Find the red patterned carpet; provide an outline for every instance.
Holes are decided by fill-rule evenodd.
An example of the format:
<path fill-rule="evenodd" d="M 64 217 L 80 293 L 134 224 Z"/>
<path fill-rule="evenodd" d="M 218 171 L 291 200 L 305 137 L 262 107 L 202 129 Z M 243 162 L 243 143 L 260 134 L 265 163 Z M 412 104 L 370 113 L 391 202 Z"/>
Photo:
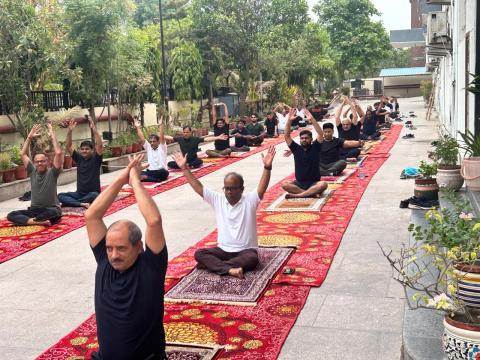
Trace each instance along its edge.
<path fill-rule="evenodd" d="M 339 186 L 319 213 L 296 212 L 259 212 L 259 241 L 265 244 L 288 245 L 295 245 L 297 249 L 286 265 L 297 269 L 293 275 L 284 275 L 280 273 L 269 286 L 255 307 L 219 305 L 165 304 L 165 325 L 167 341 L 175 343 L 214 344 L 226 346 L 226 350 L 219 359 L 224 360 L 260 360 L 276 359 L 288 334 L 305 303 L 311 286 L 319 286 L 324 280 L 344 232 L 371 178 L 388 157 L 388 153 L 398 138 L 402 127 L 393 125 L 385 140 L 375 146 L 369 157 L 363 164 L 362 171 L 368 176 L 364 178 L 351 177 Z M 98 346 L 95 331 L 95 319 L 93 314 L 89 319 L 41 355 L 38 359 L 88 359 L 91 352 L 96 350 Z M 170 261 L 165 285 L 167 291 L 192 269 L 195 264 L 192 256 L 196 248 L 216 245 L 216 230 L 201 241 Z M 282 193 L 279 183 L 267 192 L 262 204 L 263 208 Z"/>
<path fill-rule="evenodd" d="M 61 222 L 57 225 L 48 228 L 41 226 L 24 226 L 22 227 L 14 226 L 5 219 L 0 219 L 0 263 L 7 261 L 42 245 L 68 233 L 84 226 L 85 224 L 81 213 L 63 216 Z M 275 139 L 268 139 L 264 145 L 254 148 L 250 151 L 234 157 L 224 158 L 210 162 L 206 162 L 204 166 L 195 171 L 196 177 L 202 177 L 240 160 L 260 152 L 272 145 L 276 145 L 284 141 L 283 136 Z M 153 196 L 180 186 L 187 182 L 184 176 L 179 176 L 175 173 L 172 173 L 173 180 L 168 180 L 159 186 L 148 189 L 149 193 Z M 135 199 L 130 190 L 126 189 L 127 196 L 114 202 L 106 214 L 109 215 L 135 203 Z M 25 202 L 25 208 L 29 205 Z"/>

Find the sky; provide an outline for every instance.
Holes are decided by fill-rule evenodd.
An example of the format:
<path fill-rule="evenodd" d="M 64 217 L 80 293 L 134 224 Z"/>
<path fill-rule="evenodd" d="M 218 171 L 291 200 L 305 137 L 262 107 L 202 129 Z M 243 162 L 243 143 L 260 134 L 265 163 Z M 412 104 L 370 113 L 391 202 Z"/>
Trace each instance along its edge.
<path fill-rule="evenodd" d="M 410 0 L 370 0 L 382 14 L 380 18 L 382 21 L 387 31 L 393 30 L 406 29 L 410 28 Z M 308 0 L 309 5 L 311 9 L 319 0 Z"/>

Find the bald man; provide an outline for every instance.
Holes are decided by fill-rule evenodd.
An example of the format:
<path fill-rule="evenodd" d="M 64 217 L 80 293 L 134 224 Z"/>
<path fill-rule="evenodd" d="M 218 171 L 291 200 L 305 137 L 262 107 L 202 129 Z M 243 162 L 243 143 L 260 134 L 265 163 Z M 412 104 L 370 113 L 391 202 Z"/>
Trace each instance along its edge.
<path fill-rule="evenodd" d="M 195 192 L 211 205 L 215 213 L 218 231 L 217 247 L 197 250 L 194 255 L 199 267 L 221 275 L 228 275 L 243 279 L 245 271 L 253 270 L 258 265 L 256 210 L 268 187 L 272 168 L 272 164 L 275 153 L 275 149 L 272 145 L 268 150 L 266 155 L 262 157 L 264 167 L 262 175 L 256 190 L 244 194 L 244 181 L 242 176 L 232 172 L 227 174 L 224 179 L 223 193 L 210 190 L 201 183 L 189 170 L 186 157 L 178 153 L 174 155 L 174 159 Z"/>
<path fill-rule="evenodd" d="M 168 257 L 160 212 L 141 182 L 141 161 L 144 155 L 138 155 L 130 158 L 130 163 L 104 192 L 100 194 L 85 213 L 86 224 L 89 241 L 97 263 L 95 279 L 95 306 L 99 352 L 91 355 L 93 359 L 135 360 L 140 359 L 165 360 L 165 336 L 163 324 L 164 302 L 164 283 Z M 129 220 L 120 220 L 107 227 L 103 221 L 106 212 L 115 199 L 121 188 L 128 183 L 132 186 L 138 207 L 146 222 L 145 240 L 146 246 L 144 251 L 142 240 L 142 232 L 136 224 Z"/>

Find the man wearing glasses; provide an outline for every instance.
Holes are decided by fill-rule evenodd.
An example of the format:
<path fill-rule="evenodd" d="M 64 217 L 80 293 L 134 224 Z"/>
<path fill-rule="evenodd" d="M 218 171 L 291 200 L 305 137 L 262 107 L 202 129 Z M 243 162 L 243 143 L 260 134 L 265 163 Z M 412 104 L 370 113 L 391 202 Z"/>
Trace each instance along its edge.
<path fill-rule="evenodd" d="M 46 154 L 42 152 L 38 152 L 33 156 L 33 164 L 28 155 L 30 144 L 32 139 L 41 136 L 41 125 L 35 124 L 29 133 L 21 151 L 21 157 L 24 164 L 30 177 L 31 185 L 31 206 L 26 210 L 22 210 L 10 212 L 7 216 L 8 220 L 16 225 L 38 225 L 49 226 L 60 222 L 62 214 L 59 201 L 57 197 L 57 180 L 60 173 L 63 161 L 63 153 L 57 140 L 51 124 L 47 125 L 49 135 L 54 148 L 55 153 L 51 169 L 49 168 Z"/>
<path fill-rule="evenodd" d="M 262 155 L 264 169 L 256 190 L 244 194 L 244 181 L 242 175 L 232 172 L 225 175 L 223 193 L 213 191 L 204 186 L 189 170 L 186 157 L 178 153 L 174 155 L 174 159 L 195 192 L 214 208 L 218 231 L 217 247 L 197 250 L 194 255 L 199 267 L 221 275 L 228 275 L 243 279 L 245 271 L 253 270 L 258 265 L 256 210 L 267 189 L 270 179 L 273 159 L 275 155 L 275 149 L 272 145 L 268 150 L 266 155 Z"/>

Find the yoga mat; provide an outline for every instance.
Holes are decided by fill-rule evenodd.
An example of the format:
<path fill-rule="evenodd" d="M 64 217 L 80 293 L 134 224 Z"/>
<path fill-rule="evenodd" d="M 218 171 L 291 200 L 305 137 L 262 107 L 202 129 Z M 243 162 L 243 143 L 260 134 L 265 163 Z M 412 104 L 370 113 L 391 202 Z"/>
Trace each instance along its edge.
<path fill-rule="evenodd" d="M 28 226 L 22 227 L 14 226 L 5 219 L 0 219 L 0 263 L 10 260 L 42 245 L 58 238 L 85 225 L 84 219 L 71 211 L 67 216 L 63 216 L 60 223 L 51 227 L 37 226 Z M 213 163 L 207 163 L 199 169 L 195 169 L 195 176 L 199 178 L 211 173 L 240 160 L 265 150 L 271 145 L 276 145 L 284 141 L 283 135 L 273 141 L 266 142 L 262 146 L 254 147 L 248 152 L 244 153 L 240 156 L 236 156 L 222 159 Z M 146 183 L 147 189 L 150 195 L 154 196 L 187 183 L 186 178 L 179 172 L 171 171 L 171 177 L 166 181 L 158 184 Z M 135 204 L 135 199 L 132 190 L 127 187 L 121 192 L 130 192 L 131 195 L 114 202 L 107 212 L 107 216 L 124 208 Z M 29 203 L 25 203 L 26 209 Z"/>
<path fill-rule="evenodd" d="M 258 300 L 267 286 L 275 275 L 294 250 L 286 248 L 264 248 L 258 250 L 259 263 L 253 271 L 246 272 L 243 279 L 239 279 L 234 277 L 218 275 L 205 270 L 196 268 L 189 274 L 182 279 L 172 288 L 165 295 L 165 301 L 173 303 L 192 303 L 215 304 L 223 304 L 245 306 L 255 306 Z"/>
<path fill-rule="evenodd" d="M 252 307 L 217 305 L 165 304 L 165 313 L 164 324 L 167 343 L 191 344 L 212 346 L 216 345 L 225 346 L 220 359 L 243 360 L 252 360 L 256 359 L 273 360 L 277 358 L 283 344 L 304 305 L 309 292 L 309 287 L 301 286 L 290 286 L 270 285 L 256 306 Z M 38 357 L 37 360 L 89 359 L 92 352 L 98 350 L 95 316 L 93 315 L 82 324 Z"/>

